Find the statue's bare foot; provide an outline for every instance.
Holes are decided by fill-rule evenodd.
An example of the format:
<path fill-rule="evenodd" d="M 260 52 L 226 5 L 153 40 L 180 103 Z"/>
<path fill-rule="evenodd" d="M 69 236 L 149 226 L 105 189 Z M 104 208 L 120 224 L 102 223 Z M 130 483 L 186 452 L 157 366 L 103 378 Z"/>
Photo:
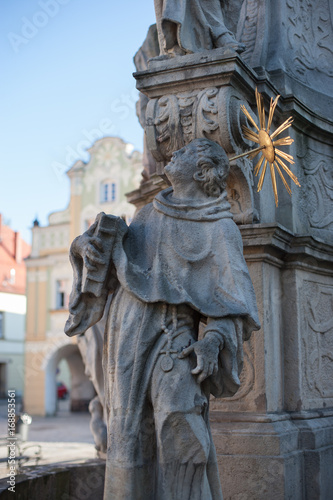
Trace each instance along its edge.
<path fill-rule="evenodd" d="M 186 52 L 178 45 L 174 45 L 172 48 L 168 49 L 166 54 L 162 54 L 153 58 L 149 59 L 148 64 L 149 62 L 150 61 L 161 61 L 176 57 L 177 56 L 182 56 L 186 54 Z"/>
<path fill-rule="evenodd" d="M 227 32 L 222 35 L 216 39 L 215 43 L 217 48 L 221 47 L 224 48 L 233 50 L 239 53 L 243 52 L 246 48 L 244 44 L 237 42 L 235 38 L 228 32 Z"/>

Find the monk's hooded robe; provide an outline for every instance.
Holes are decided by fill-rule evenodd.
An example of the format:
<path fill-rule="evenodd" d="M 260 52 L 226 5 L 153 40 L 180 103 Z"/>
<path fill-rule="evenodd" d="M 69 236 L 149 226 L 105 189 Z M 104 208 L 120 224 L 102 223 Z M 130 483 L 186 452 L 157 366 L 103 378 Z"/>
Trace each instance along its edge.
<path fill-rule="evenodd" d="M 192 456 L 179 460 L 171 458 L 171 469 L 165 470 L 161 457 L 167 456 L 157 448 L 171 445 L 156 437 L 151 392 L 152 377 L 164 376 L 161 368 L 156 368 L 166 346 L 166 336 L 162 329 L 163 320 L 170 327 L 176 310 L 177 327 L 174 333 L 175 341 L 182 336 L 187 342 L 188 338 L 197 341 L 199 320 L 205 322 L 204 335 L 211 330 L 223 338 L 224 348 L 219 352 L 219 372 L 202 382 L 202 395 L 212 393 L 216 397 L 233 396 L 240 386 L 239 377 L 243 361 L 243 341 L 249 339 L 252 331 L 259 329 L 259 323 L 255 295 L 243 254 L 241 236 L 229 210 L 230 206 L 226 199 L 226 193 L 212 201 L 184 205 L 174 203 L 171 198 L 172 188 L 168 188 L 157 195 L 154 201 L 140 210 L 130 225 L 121 224 L 114 246 L 112 258 L 118 281 L 112 300 L 105 332 L 104 355 L 105 392 L 108 417 L 108 449 L 104 499 L 131 500 L 222 500 L 215 451 L 209 428 L 208 404 L 200 417 L 204 423 L 209 442 L 207 463 L 198 472 L 196 463 L 191 465 Z M 170 384 L 170 391 L 187 392 L 187 388 L 177 382 L 177 364 L 169 373 L 176 377 Z M 176 363 L 184 363 L 188 358 L 176 360 L 177 354 L 171 354 Z M 167 303 L 167 313 L 164 320 L 165 307 Z M 172 427 L 177 429 L 177 421 Z"/>

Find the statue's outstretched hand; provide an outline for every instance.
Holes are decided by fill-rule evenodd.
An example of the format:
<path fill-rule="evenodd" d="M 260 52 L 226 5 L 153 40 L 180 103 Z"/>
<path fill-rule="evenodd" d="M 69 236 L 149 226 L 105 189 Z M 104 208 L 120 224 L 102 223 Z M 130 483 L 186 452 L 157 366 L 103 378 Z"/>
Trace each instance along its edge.
<path fill-rule="evenodd" d="M 203 339 L 184 349 L 178 356 L 181 360 L 182 359 L 188 356 L 193 352 L 196 354 L 197 362 L 197 366 L 190 372 L 194 375 L 198 375 L 197 381 L 200 383 L 204 381 L 208 377 L 217 373 L 218 367 L 218 357 L 221 346 L 221 341 L 219 341 L 215 335 L 209 335 L 209 332 Z"/>

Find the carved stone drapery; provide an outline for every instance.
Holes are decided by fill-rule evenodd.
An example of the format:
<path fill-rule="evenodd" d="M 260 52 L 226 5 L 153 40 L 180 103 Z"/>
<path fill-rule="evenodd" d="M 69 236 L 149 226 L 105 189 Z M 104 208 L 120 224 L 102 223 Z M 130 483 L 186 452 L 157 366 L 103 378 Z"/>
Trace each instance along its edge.
<path fill-rule="evenodd" d="M 250 66 L 255 67 L 262 65 L 262 59 L 264 46 L 266 19 L 267 11 L 266 0 L 244 0 L 241 10 L 238 23 L 236 38 L 244 44 L 246 48 L 242 55 L 242 57 Z"/>

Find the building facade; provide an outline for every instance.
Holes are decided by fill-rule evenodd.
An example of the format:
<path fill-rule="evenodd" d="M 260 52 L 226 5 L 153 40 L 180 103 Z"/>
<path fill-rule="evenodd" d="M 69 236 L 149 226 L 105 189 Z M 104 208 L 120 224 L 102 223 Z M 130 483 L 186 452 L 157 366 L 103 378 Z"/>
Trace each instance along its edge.
<path fill-rule="evenodd" d="M 19 233 L 14 231 L 7 225 L 3 223 L 2 215 L 0 213 L 0 397 L 6 397 L 8 389 L 15 389 L 16 393 L 19 397 L 23 395 L 24 383 L 23 369 L 24 365 L 24 345 L 26 306 L 25 286 L 26 282 L 26 267 L 23 259 L 29 255 L 31 247 L 20 237 Z"/>
<path fill-rule="evenodd" d="M 97 141 L 89 150 L 90 158 L 88 162 L 77 161 L 67 172 L 70 180 L 70 199 L 68 207 L 62 211 L 51 213 L 47 227 L 42 227 L 36 222 L 32 230 L 32 251 L 27 261 L 27 310 L 25 382 L 25 409 L 32 414 L 49 415 L 54 414 L 57 408 L 56 381 L 57 366 L 64 358 L 67 362 L 71 378 L 71 410 L 84 409 L 95 394 L 92 384 L 85 375 L 83 362 L 76 343 L 76 338 L 69 339 L 64 333 L 64 325 L 68 316 L 68 303 L 72 280 L 72 270 L 68 259 L 69 246 L 74 238 L 89 228 L 100 211 L 126 217 L 129 222 L 136 208 L 126 202 L 125 193 L 136 187 L 139 182 L 142 163 L 141 154 L 118 138 L 107 137 Z"/>

